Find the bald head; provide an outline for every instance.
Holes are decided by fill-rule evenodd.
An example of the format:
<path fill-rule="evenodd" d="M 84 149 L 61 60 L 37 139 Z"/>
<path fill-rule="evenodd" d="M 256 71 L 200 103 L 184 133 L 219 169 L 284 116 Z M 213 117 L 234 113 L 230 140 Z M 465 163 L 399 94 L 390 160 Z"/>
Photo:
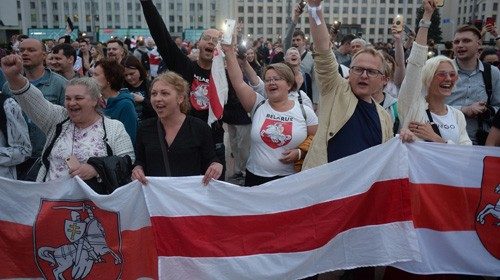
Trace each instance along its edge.
<path fill-rule="evenodd" d="M 28 38 L 24 40 L 19 44 L 19 52 L 22 58 L 23 62 L 23 67 L 28 70 L 36 68 L 44 68 L 43 64 L 46 55 L 45 46 L 41 41 L 32 38 Z"/>

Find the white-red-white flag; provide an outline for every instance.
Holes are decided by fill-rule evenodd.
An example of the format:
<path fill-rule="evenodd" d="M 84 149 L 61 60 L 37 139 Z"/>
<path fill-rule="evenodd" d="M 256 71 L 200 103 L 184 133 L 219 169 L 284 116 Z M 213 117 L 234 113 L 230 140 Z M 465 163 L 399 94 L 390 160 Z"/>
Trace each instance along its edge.
<path fill-rule="evenodd" d="M 422 261 L 397 264 L 396 267 L 418 274 L 439 274 L 444 273 L 469 274 L 487 276 L 500 276 L 500 148 L 473 146 L 450 145 L 426 143 L 407 144 L 409 159 L 409 172 L 413 220 L 419 243 Z"/>
<path fill-rule="evenodd" d="M 326 271 L 367 266 L 389 265 L 400 261 L 421 260 L 416 237 L 411 220 L 410 193 L 408 188 L 406 152 L 397 140 L 345 159 L 253 188 L 243 188 L 222 182 L 211 182 L 207 187 L 201 186 L 201 177 L 181 178 L 152 178 L 144 191 L 157 244 L 159 274 L 162 279 L 298 279 Z"/>
<path fill-rule="evenodd" d="M 0 278 L 87 279 L 157 279 L 157 259 L 151 227 L 141 185 L 136 182 L 123 187 L 108 196 L 95 194 L 82 180 L 76 179 L 46 183 L 27 183 L 0 178 Z"/>
<path fill-rule="evenodd" d="M 211 72 L 207 89 L 208 92 L 207 95 L 210 104 L 209 109 L 209 114 L 207 122 L 210 125 L 215 121 L 222 119 L 224 106 L 227 102 L 228 98 L 228 85 L 227 78 L 225 70 L 224 58 L 224 54 L 219 42 L 216 47 L 214 51 L 214 55 L 211 68 Z"/>

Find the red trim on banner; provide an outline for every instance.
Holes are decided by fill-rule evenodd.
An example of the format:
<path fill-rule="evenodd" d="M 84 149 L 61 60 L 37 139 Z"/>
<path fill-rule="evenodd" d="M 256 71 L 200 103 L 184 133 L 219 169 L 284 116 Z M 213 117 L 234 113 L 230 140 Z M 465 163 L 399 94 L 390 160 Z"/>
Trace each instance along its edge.
<path fill-rule="evenodd" d="M 221 118 L 223 114 L 223 105 L 221 104 L 216 85 L 212 75 L 210 75 L 209 80 L 209 84 L 207 88 L 208 92 L 207 95 L 209 99 L 210 105 L 211 108 L 214 115 L 217 119 Z"/>
<path fill-rule="evenodd" d="M 42 276 L 35 263 L 33 240 L 33 227 L 5 221 L 0 221 L 0 278 L 40 278 Z"/>
<path fill-rule="evenodd" d="M 151 217 L 159 256 L 213 257 L 239 256 L 272 253 L 284 253 L 301 252 L 316 249 L 324 245 L 340 233 L 350 229 L 367 226 L 411 220 L 410 197 L 407 179 L 398 179 L 375 183 L 367 192 L 338 200 L 326 202 L 299 209 L 270 214 L 237 216 L 198 216 L 176 217 Z"/>
<path fill-rule="evenodd" d="M 457 187 L 435 184 L 418 184 L 410 183 L 411 191 L 413 220 L 415 228 L 426 228 L 438 231 L 474 231 L 475 216 L 480 196 L 480 188 L 471 188 Z"/>

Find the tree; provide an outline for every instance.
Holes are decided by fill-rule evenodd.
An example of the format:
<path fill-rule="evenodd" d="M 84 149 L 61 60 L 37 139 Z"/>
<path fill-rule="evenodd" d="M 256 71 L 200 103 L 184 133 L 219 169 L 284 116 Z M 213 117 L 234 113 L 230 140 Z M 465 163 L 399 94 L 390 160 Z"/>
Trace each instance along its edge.
<path fill-rule="evenodd" d="M 435 43 L 440 43 L 442 39 L 442 32 L 440 26 L 441 20 L 440 16 L 439 9 L 436 9 L 433 14 L 431 18 L 431 25 L 429 29 L 428 38 L 429 39 L 433 39 Z M 422 19 L 424 11 L 423 7 L 419 7 L 417 10 L 416 15 L 416 26 L 418 26 L 419 21 Z"/>

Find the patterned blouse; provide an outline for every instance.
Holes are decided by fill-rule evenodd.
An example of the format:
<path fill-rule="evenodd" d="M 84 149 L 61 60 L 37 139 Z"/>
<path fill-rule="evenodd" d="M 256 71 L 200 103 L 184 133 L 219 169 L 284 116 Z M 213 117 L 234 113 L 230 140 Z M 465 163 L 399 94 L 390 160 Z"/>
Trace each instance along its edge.
<path fill-rule="evenodd" d="M 69 169 L 66 163 L 66 159 L 71 155 L 74 154 L 80 163 L 85 163 L 91 157 L 100 157 L 107 156 L 106 145 L 103 139 L 104 133 L 102 118 L 98 118 L 100 119 L 90 126 L 82 129 L 78 128 L 72 123 L 68 126 L 66 130 L 62 131 L 58 139 L 55 143 L 52 151 L 48 158 L 50 163 L 49 172 L 47 176 L 48 180 L 62 179 L 70 177 L 69 173 Z"/>

